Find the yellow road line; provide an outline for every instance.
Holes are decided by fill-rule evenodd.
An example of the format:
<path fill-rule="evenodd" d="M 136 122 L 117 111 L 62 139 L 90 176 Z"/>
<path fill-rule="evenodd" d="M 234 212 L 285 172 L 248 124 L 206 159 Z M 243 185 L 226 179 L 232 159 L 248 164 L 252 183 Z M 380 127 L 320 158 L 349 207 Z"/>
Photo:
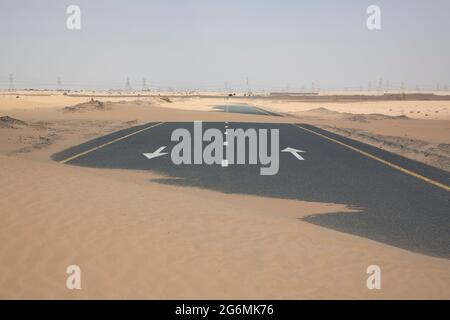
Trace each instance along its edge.
<path fill-rule="evenodd" d="M 85 151 L 68 158 L 61 161 L 58 162 L 62 164 L 63 164 L 80 157 L 92 152 L 119 141 L 123 140 L 127 138 L 145 131 L 163 124 L 163 122 L 156 124 L 139 130 L 121 137 L 115 139 L 103 144 Z"/>
<path fill-rule="evenodd" d="M 301 129 L 314 134 L 345 147 L 372 159 L 382 163 L 390 167 L 421 180 L 443 189 L 450 192 L 450 187 L 446 185 L 426 177 L 416 173 L 397 165 L 380 158 L 376 156 L 361 150 L 349 145 L 337 140 L 303 127 L 302 126 L 293 124 L 295 126 Z M 270 115 L 269 113 L 260 107 L 256 107 L 260 110 Z M 278 112 L 277 114 L 281 116 Z"/>
<path fill-rule="evenodd" d="M 443 189 L 450 192 L 450 187 L 446 185 L 426 177 L 416 173 L 397 165 L 380 158 L 376 156 L 356 148 L 347 144 L 314 131 L 303 127 L 299 125 L 293 125 L 301 129 L 316 135 L 333 142 L 350 149 L 365 156 L 382 163 L 390 167 L 421 180 Z"/>

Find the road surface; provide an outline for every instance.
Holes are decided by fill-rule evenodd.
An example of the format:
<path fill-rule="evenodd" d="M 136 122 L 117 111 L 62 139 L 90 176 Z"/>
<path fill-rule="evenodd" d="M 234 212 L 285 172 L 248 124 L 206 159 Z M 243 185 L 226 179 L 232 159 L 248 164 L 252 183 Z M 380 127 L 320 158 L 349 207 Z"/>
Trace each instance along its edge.
<path fill-rule="evenodd" d="M 273 176 L 260 176 L 260 165 L 235 165 L 224 167 L 217 165 L 173 165 L 169 154 L 149 160 L 142 153 L 153 152 L 162 146 L 167 146 L 167 153 L 177 143 L 170 141 L 171 132 L 178 128 L 185 128 L 192 132 L 193 123 L 161 123 L 149 124 L 120 131 L 69 149 L 54 155 L 54 160 L 73 165 L 100 168 L 113 168 L 135 170 L 151 170 L 162 173 L 169 178 L 157 180 L 160 183 L 204 188 L 224 192 L 317 202 L 346 204 L 361 211 L 354 213 L 334 213 L 312 216 L 303 219 L 310 223 L 359 236 L 412 251 L 439 257 L 450 258 L 450 192 L 448 188 L 450 175 L 446 172 L 334 134 L 309 125 L 301 124 L 227 123 L 223 122 L 203 123 L 203 130 L 216 127 L 224 132 L 226 127 L 231 128 L 280 129 L 280 150 L 289 147 L 304 150 L 302 157 L 306 160 L 300 161 L 292 153 L 280 152 L 279 173 Z M 225 112 L 240 112 L 256 114 L 267 114 L 263 109 L 246 106 L 220 106 L 216 108 Z M 221 209 L 215 209 L 219 215 Z"/>

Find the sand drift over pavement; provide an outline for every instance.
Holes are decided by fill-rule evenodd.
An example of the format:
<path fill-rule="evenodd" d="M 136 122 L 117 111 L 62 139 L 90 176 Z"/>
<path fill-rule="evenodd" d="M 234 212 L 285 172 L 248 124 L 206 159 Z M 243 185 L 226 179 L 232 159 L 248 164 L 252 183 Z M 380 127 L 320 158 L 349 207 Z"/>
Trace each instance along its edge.
<path fill-rule="evenodd" d="M 156 126 L 151 124 L 144 126 L 151 129 L 143 131 L 140 127 L 95 140 L 54 155 L 55 160 L 71 159 L 67 163 L 90 167 L 141 170 L 149 170 L 163 174 L 164 178 L 156 180 L 161 183 L 204 188 L 228 193 L 247 194 L 275 198 L 348 204 L 363 212 L 355 214 L 334 214 L 304 218 L 310 222 L 422 253 L 445 257 L 450 257 L 450 245 L 446 227 L 450 222 L 448 214 L 448 191 L 394 169 L 374 160 L 289 124 L 215 123 L 203 123 L 204 130 L 213 129 L 224 131 L 225 127 L 237 129 L 280 130 L 280 149 L 292 147 L 304 150 L 307 155 L 306 161 L 300 161 L 290 153 L 280 153 L 279 172 L 270 176 L 260 175 L 258 166 L 247 162 L 234 166 L 223 166 L 220 161 L 213 165 L 201 162 L 174 163 L 168 154 L 157 157 L 142 157 L 150 150 L 159 150 L 163 146 L 170 150 L 176 147 L 176 142 L 171 141 L 171 134 L 181 128 L 195 137 L 195 126 L 191 123 L 163 123 Z M 357 142 L 339 137 L 307 125 L 309 129 L 331 136 L 362 150 L 445 183 L 449 177 L 447 173 Z M 129 137 L 112 144 L 108 144 L 97 150 L 94 146 L 100 146 L 121 136 Z M 208 141 L 203 141 L 204 147 L 208 147 Z M 246 144 L 248 157 L 250 144 Z M 139 134 L 130 136 L 133 131 Z"/>

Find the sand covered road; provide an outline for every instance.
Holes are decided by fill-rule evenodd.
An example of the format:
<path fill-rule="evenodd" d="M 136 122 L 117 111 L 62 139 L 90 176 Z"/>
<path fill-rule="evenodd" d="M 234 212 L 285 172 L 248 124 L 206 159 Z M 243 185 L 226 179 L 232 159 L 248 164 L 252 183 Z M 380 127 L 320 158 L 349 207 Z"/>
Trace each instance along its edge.
<path fill-rule="evenodd" d="M 300 122 L 311 124 L 349 138 L 373 145 L 377 147 L 439 168 L 450 172 L 450 101 L 394 101 L 335 103 L 315 103 L 272 101 L 258 101 L 258 105 L 268 110 L 282 113 L 288 116 L 296 118 Z"/>
<path fill-rule="evenodd" d="M 449 298 L 450 265 L 448 260 L 417 254 L 358 237 L 319 227 L 302 221 L 303 217 L 335 212 L 359 212 L 344 203 L 339 204 L 275 199 L 260 197 L 228 194 L 202 189 L 163 185 L 153 180 L 161 177 L 149 172 L 81 168 L 60 165 L 49 160 L 53 153 L 110 132 L 148 122 L 197 120 L 255 122 L 296 122 L 299 118 L 259 116 L 205 111 L 225 99 L 188 100 L 204 110 L 191 110 L 189 106 L 181 107 L 185 98 L 169 103 L 156 98 L 143 102 L 129 101 L 107 105 L 106 110 L 99 110 L 94 103 L 86 109 L 67 112 L 65 103 L 35 108 L 1 105 L 1 115 L 24 122 L 5 121 L 0 130 L 0 198 L 2 202 L 0 234 L 0 298 L 70 299 L 85 298 L 288 298 L 292 299 L 311 298 Z M 382 267 L 383 287 L 382 291 L 369 291 L 366 287 L 366 268 L 374 263 Z M 77 263 L 82 269 L 82 291 L 66 290 L 66 266 Z M 69 106 L 90 101 L 85 98 Z"/>
<path fill-rule="evenodd" d="M 291 100 L 262 98 L 255 97 L 247 98 L 237 97 L 230 99 L 221 97 L 217 98 L 175 97 L 170 104 L 163 104 L 163 107 L 181 110 L 210 111 L 217 111 L 221 109 L 216 106 L 231 104 L 247 104 L 261 107 L 265 110 L 282 114 L 287 117 L 295 119 L 290 121 L 312 124 L 341 135 L 373 145 L 386 150 L 439 168 L 450 172 L 450 101 L 430 101 L 426 100 L 416 101 L 395 101 L 309 102 Z"/>
<path fill-rule="evenodd" d="M 241 98 L 211 97 L 141 97 L 137 95 L 129 97 L 111 96 L 96 93 L 95 102 L 91 102 L 92 97 L 85 95 L 66 96 L 56 92 L 43 94 L 22 92 L 16 94 L 0 94 L 0 116 L 9 116 L 22 121 L 37 124 L 30 133 L 23 127 L 17 126 L 22 131 L 2 130 L 5 126 L 0 125 L 2 153 L 29 149 L 42 146 L 54 145 L 53 151 L 79 143 L 93 137 L 138 124 L 156 121 L 190 121 L 200 119 L 206 121 L 227 121 L 266 122 L 270 121 L 291 123 L 300 122 L 315 125 L 336 133 L 445 170 L 450 172 L 450 101 L 377 101 L 355 102 L 306 102 L 277 99 Z M 224 113 L 220 106 L 228 104 L 247 104 L 259 106 L 266 110 L 285 114 L 285 118 L 233 114 Z M 69 144 L 61 141 L 65 139 L 72 139 Z M 45 152 L 40 155 L 45 158 Z"/>
<path fill-rule="evenodd" d="M 35 159 L 46 160 L 50 159 L 51 154 L 100 136 L 122 129 L 150 122 L 176 122 L 200 120 L 205 121 L 234 121 L 257 122 L 277 122 L 288 123 L 296 120 L 292 118 L 272 117 L 265 115 L 251 115 L 232 113 L 201 111 L 188 109 L 182 110 L 166 107 L 169 103 L 159 98 L 154 98 L 143 100 L 137 100 L 112 102 L 107 99 L 103 100 L 93 100 L 83 98 L 83 102 L 79 103 L 78 98 L 74 101 L 78 102 L 72 105 L 65 105 L 67 97 L 59 96 L 62 100 L 58 102 L 54 97 L 50 98 L 54 104 L 59 103 L 59 107 L 50 107 L 22 108 L 22 104 L 3 104 L 0 97 L 0 141 L 1 149 L 0 154 L 13 155 Z"/>

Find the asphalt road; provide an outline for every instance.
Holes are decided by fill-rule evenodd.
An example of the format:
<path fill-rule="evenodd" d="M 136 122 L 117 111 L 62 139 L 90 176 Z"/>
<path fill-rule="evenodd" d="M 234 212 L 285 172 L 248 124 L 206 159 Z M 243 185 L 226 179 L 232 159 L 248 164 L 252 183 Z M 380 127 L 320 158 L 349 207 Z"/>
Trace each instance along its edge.
<path fill-rule="evenodd" d="M 280 152 L 280 166 L 278 174 L 273 176 L 260 176 L 260 165 L 233 165 L 226 167 L 218 165 L 173 165 L 169 154 L 149 160 L 142 154 L 152 152 L 164 145 L 167 153 L 177 143 L 169 141 L 172 131 L 178 128 L 185 128 L 192 132 L 194 127 L 191 123 L 175 123 L 149 124 L 120 131 L 63 151 L 53 156 L 54 160 L 61 161 L 73 158 L 65 163 L 72 165 L 101 168 L 115 168 L 135 170 L 151 170 L 159 172 L 169 177 L 156 182 L 168 184 L 199 187 L 223 192 L 308 201 L 345 204 L 361 211 L 356 213 L 334 213 L 305 217 L 304 221 L 324 227 L 356 235 L 412 251 L 439 257 L 450 258 L 450 192 L 444 188 L 449 185 L 450 175 L 443 171 L 331 133 L 308 125 L 237 123 L 203 123 L 203 129 L 217 128 L 225 132 L 225 126 L 232 128 L 280 129 L 280 150 L 289 147 L 303 150 L 302 157 L 306 160 L 300 161 L 290 153 Z M 267 113 L 262 109 L 243 106 L 221 106 L 216 109 L 226 112 Z M 416 176 L 403 172 L 405 171 L 422 176 Z M 218 214 L 221 208 L 213 208 Z"/>

